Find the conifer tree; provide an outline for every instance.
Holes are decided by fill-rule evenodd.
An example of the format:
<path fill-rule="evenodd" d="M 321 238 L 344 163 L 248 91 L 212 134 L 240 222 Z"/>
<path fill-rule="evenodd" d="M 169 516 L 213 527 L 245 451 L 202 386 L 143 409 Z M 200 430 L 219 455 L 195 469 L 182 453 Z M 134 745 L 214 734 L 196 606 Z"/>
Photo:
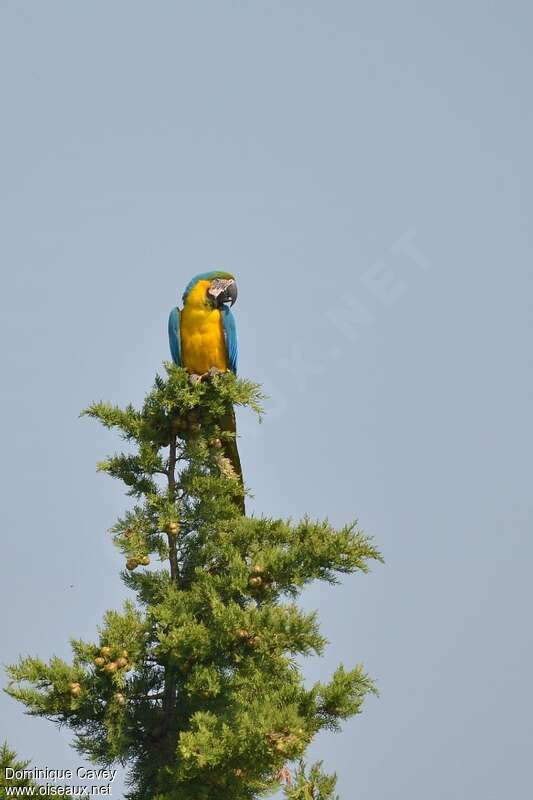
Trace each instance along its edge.
<path fill-rule="evenodd" d="M 9 797 L 32 796 L 42 797 L 55 796 L 56 786 L 51 782 L 39 783 L 31 778 L 35 771 L 30 767 L 30 762 L 20 760 L 15 751 L 11 751 L 6 740 L 0 748 L 0 800 L 4 800 Z"/>
<path fill-rule="evenodd" d="M 10 788 L 13 787 L 19 789 L 23 787 L 30 787 L 35 785 L 29 778 L 24 775 L 20 777 L 13 776 L 13 772 L 16 773 L 23 772 L 29 767 L 29 762 L 19 760 L 16 753 L 10 749 L 6 741 L 0 748 L 0 800 L 7 798 L 6 787 Z"/>
<path fill-rule="evenodd" d="M 309 744 L 321 729 L 339 730 L 341 721 L 360 712 L 365 696 L 376 688 L 361 666 L 349 670 L 340 665 L 329 681 L 306 688 L 296 657 L 323 653 L 326 642 L 319 630 L 315 613 L 304 613 L 295 602 L 305 586 L 316 579 L 335 584 L 340 573 L 367 572 L 370 561 L 381 557 L 369 538 L 352 523 L 340 529 L 305 517 L 297 523 L 274 518 L 242 516 L 242 488 L 223 453 L 229 433 L 222 423 L 231 406 L 246 406 L 262 414 L 260 387 L 226 372 L 192 384 L 185 370 L 167 363 L 165 377 L 158 376 L 140 411 L 96 402 L 83 413 L 121 434 L 128 447 L 99 464 L 97 468 L 124 482 L 134 505 L 111 529 L 114 542 L 125 557 L 122 579 L 137 598 L 126 602 L 122 611 L 107 612 L 95 643 L 72 640 L 72 663 L 53 657 L 48 663 L 28 656 L 9 668 L 8 693 L 25 704 L 30 714 L 46 717 L 72 729 L 77 750 L 95 763 L 127 765 L 130 800 L 253 800 L 283 786 L 287 800 L 334 800 L 335 777 L 324 774 L 319 763 L 307 769 L 302 759 Z"/>

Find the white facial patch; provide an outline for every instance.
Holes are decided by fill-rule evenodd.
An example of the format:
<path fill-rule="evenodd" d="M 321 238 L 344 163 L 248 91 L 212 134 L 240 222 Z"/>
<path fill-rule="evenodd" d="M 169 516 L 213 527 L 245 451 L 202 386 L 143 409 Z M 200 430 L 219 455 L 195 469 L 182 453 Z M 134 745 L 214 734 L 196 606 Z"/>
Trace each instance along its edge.
<path fill-rule="evenodd" d="M 227 287 L 234 282 L 230 279 L 214 279 L 211 284 L 207 292 L 216 299 L 220 293 L 224 292 Z"/>

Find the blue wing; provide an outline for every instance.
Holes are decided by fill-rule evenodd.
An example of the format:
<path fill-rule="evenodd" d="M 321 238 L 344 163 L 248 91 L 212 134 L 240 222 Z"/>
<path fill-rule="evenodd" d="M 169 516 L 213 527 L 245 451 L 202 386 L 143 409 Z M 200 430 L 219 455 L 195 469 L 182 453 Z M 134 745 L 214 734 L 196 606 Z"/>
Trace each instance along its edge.
<path fill-rule="evenodd" d="M 179 366 L 182 366 L 181 361 L 180 323 L 180 310 L 176 307 L 170 312 L 168 324 L 168 329 L 170 349 L 173 361 Z"/>
<path fill-rule="evenodd" d="M 238 353 L 238 339 L 235 318 L 231 310 L 226 305 L 222 305 L 221 311 L 222 315 L 223 325 L 226 343 L 226 349 L 229 366 L 232 372 L 237 373 Z"/>

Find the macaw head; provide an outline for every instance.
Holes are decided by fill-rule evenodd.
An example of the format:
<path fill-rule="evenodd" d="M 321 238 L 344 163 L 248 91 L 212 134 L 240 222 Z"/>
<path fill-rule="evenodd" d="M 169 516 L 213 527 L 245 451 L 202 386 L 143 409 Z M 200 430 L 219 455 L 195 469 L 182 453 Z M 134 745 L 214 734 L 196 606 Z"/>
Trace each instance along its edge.
<path fill-rule="evenodd" d="M 193 299 L 207 304 L 214 308 L 221 308 L 222 304 L 229 303 L 232 307 L 237 299 L 237 285 L 234 276 L 227 272 L 219 271 L 212 271 L 199 274 L 192 279 L 187 286 L 183 294 L 183 303 L 186 304 L 188 300 Z"/>

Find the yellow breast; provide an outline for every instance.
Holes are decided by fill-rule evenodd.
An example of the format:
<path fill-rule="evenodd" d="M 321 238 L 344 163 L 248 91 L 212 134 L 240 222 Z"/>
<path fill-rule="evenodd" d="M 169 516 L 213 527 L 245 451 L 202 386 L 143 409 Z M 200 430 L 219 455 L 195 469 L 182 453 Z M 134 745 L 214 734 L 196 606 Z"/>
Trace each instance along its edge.
<path fill-rule="evenodd" d="M 209 285 L 209 281 L 199 281 L 189 294 L 180 315 L 181 358 L 183 366 L 192 373 L 201 374 L 206 372 L 212 367 L 222 370 L 228 370 L 225 340 L 221 312 L 217 309 L 212 308 L 205 302 L 206 290 Z"/>

